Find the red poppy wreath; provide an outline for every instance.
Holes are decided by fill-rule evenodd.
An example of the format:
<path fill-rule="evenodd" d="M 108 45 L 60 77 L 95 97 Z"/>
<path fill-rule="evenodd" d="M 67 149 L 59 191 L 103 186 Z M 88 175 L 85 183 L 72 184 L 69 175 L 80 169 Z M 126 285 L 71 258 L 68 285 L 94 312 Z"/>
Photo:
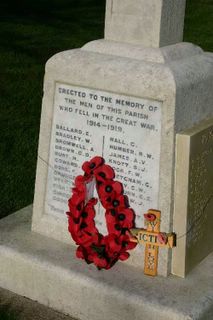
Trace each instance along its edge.
<path fill-rule="evenodd" d="M 129 229 L 134 228 L 135 215 L 134 211 L 129 207 L 128 198 L 123 193 L 123 186 L 119 181 L 114 181 L 115 175 L 114 171 L 110 166 L 106 164 L 103 158 L 97 156 L 92 159 L 84 163 L 82 167 L 84 174 L 76 177 L 74 184 L 73 193 L 69 201 L 68 223 L 69 225 L 68 229 L 73 239 L 78 246 L 76 253 L 77 257 L 85 260 L 88 264 L 93 263 L 100 269 L 109 269 L 119 260 L 125 261 L 130 255 L 127 251 L 133 249 L 137 244 L 130 241 Z M 95 206 L 99 200 L 92 196 L 95 185 L 98 196 L 102 205 L 106 210 L 105 215 L 108 234 L 103 236 L 96 227 L 95 222 Z"/>

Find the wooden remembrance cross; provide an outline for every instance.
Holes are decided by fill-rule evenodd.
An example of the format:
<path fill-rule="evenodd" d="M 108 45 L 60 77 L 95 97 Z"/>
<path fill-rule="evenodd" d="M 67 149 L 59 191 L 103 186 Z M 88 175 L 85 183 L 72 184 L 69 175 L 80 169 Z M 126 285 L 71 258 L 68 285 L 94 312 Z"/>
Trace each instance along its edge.
<path fill-rule="evenodd" d="M 139 228 L 130 229 L 132 237 L 130 241 L 145 245 L 145 255 L 144 274 L 152 276 L 157 276 L 158 260 L 158 248 L 160 247 L 169 248 L 173 248 L 176 244 L 175 245 L 176 239 L 176 235 L 173 233 L 164 233 L 160 232 L 161 212 L 157 210 L 150 209 L 147 214 L 144 215 L 147 229 Z"/>

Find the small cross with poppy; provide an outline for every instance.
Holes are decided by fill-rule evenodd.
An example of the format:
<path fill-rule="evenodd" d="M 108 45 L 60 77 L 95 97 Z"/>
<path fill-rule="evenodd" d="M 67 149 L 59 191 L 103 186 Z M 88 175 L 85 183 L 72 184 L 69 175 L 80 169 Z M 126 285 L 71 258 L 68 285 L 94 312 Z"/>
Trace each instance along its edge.
<path fill-rule="evenodd" d="M 166 233 L 160 232 L 161 211 L 150 209 L 148 213 L 144 214 L 145 222 L 147 228 L 145 229 L 139 228 L 135 228 L 130 230 L 132 237 L 130 241 L 145 245 L 145 257 L 144 274 L 152 276 L 157 276 L 158 260 L 158 253 L 159 247 L 171 248 L 175 247 L 176 243 L 176 235 L 173 233 Z"/>

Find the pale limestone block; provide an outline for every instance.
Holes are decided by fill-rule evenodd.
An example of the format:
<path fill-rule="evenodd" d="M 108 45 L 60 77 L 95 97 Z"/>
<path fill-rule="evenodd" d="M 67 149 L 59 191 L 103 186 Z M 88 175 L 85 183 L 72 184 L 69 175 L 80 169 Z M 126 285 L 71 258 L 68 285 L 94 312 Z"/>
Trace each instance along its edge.
<path fill-rule="evenodd" d="M 158 205 L 158 209 L 162 211 L 162 217 L 161 230 L 165 232 L 171 232 L 173 223 L 174 189 L 175 145 L 175 137 L 176 133 L 188 128 L 201 121 L 213 116 L 212 102 L 213 98 L 212 82 L 213 72 L 213 55 L 204 55 L 201 49 L 190 44 L 181 44 L 158 49 L 139 47 L 126 44 L 124 48 L 124 58 L 119 55 L 118 46 L 109 41 L 97 43 L 97 52 L 95 52 L 96 43 L 89 44 L 88 48 L 72 50 L 60 53 L 51 58 L 47 63 L 44 88 L 44 95 L 41 120 L 41 124 L 34 206 L 33 225 L 33 230 L 53 238 L 70 243 L 70 237 L 67 231 L 67 222 L 66 215 L 50 215 L 45 210 L 46 192 L 51 134 L 52 129 L 55 91 L 56 83 L 60 83 L 83 88 L 87 88 L 108 93 L 112 92 L 117 94 L 162 102 L 161 119 L 161 136 L 160 157 L 159 190 L 156 200 Z M 167 249 L 160 251 L 159 274 L 166 276 L 170 271 L 171 257 Z M 144 259 L 143 250 L 138 249 L 131 253 L 131 258 L 125 263 L 138 267 L 142 272 Z M 158 63 L 153 62 L 154 56 L 157 57 Z M 141 215 L 145 212 L 139 212 Z"/>
<path fill-rule="evenodd" d="M 192 128 L 178 134 L 176 138 L 177 141 L 176 146 L 175 194 L 174 211 L 174 229 L 177 234 L 177 247 L 173 250 L 172 269 L 173 274 L 184 277 L 192 268 L 213 251 L 213 235 L 212 231 L 213 227 L 213 139 L 213 119 L 211 119 L 199 124 Z"/>
<path fill-rule="evenodd" d="M 83 261 L 76 259 L 74 250 L 71 246 L 35 233 L 30 231 L 32 206 L 30 206 L 0 221 L 0 286 L 50 307 L 80 320 L 92 319 L 97 320 L 127 320 L 131 319 L 144 320 L 187 320 L 191 319 L 204 320 L 210 320 L 213 316 L 213 304 L 212 300 L 213 292 L 212 284 L 213 280 L 213 255 L 211 255 L 198 266 L 194 270 L 185 280 L 172 276 L 166 279 L 162 277 L 155 278 L 144 276 L 141 270 L 121 262 L 116 264 L 114 268 L 108 271 L 98 271 L 94 265 L 88 265 Z"/>
<path fill-rule="evenodd" d="M 183 32 L 185 9 L 185 0 L 127 0 L 107 0 L 106 9 L 105 32 L 105 39 L 120 42 L 135 44 L 140 44 L 146 47 L 161 47 L 181 42 L 183 37 Z"/>
<path fill-rule="evenodd" d="M 57 82 L 55 87 L 54 116 L 52 127 L 51 142 L 45 204 L 45 213 L 52 215 L 64 214 L 67 210 L 67 199 L 70 195 L 70 188 L 76 176 L 82 173 L 81 167 L 85 160 L 88 160 L 97 155 L 102 155 L 107 162 L 116 170 L 116 177 L 123 185 L 127 196 L 136 213 L 135 225 L 141 227 L 144 223 L 143 215 L 139 212 L 145 212 L 151 203 L 153 207 L 158 207 L 159 173 L 161 134 L 161 103 L 155 100 L 138 98 L 95 89 L 84 88 Z M 102 234 L 107 234 L 106 224 L 104 220 L 105 211 L 100 205 L 95 218 L 96 226 Z M 94 193 L 95 188 L 91 188 L 91 197 L 99 195 Z M 143 138 L 143 144 L 140 143 Z"/>
<path fill-rule="evenodd" d="M 168 108 L 172 103 L 173 94 L 174 90 L 172 89 L 173 79 L 164 65 L 158 64 L 153 69 L 153 65 L 124 58 L 118 58 L 111 56 L 85 52 L 81 50 L 68 51 L 58 55 L 48 63 L 46 76 L 45 93 L 48 103 L 43 106 L 47 108 L 52 115 L 53 109 L 53 98 L 55 86 L 55 80 L 64 83 L 73 83 L 85 87 L 90 87 L 93 81 L 92 87 L 110 92 L 126 93 L 128 95 L 139 97 L 149 97 L 155 96 L 154 100 L 164 101 Z M 67 229 L 67 222 L 66 217 L 54 217 L 46 214 L 44 208 L 40 208 L 44 205 L 45 199 L 48 167 L 39 157 L 38 162 L 37 179 L 34 206 L 33 230 L 40 232 L 52 237 L 70 242 L 70 238 Z M 43 129 L 40 135 L 40 140 L 39 155 L 48 163 L 49 159 L 45 157 L 47 153 L 42 153 L 43 145 L 50 144 L 50 135 L 45 135 L 46 130 L 51 131 L 51 125 L 47 127 L 48 122 L 43 115 L 41 127 Z M 130 264 L 135 264 L 143 271 L 143 253 L 139 255 L 142 257 L 139 260 L 137 253 L 132 253 L 132 257 L 129 261 Z M 160 262 L 159 272 L 165 275 L 167 274 L 167 267 L 168 259 L 166 249 L 164 253 L 165 258 L 161 259 L 162 267 Z M 172 119 L 173 110 L 172 109 L 165 115 L 166 110 L 163 107 L 162 114 L 162 118 L 168 117 Z M 169 97 L 163 86 L 165 80 L 167 84 L 167 89 L 171 88 Z M 163 139 L 168 139 L 171 133 L 167 134 L 164 130 Z M 136 87 L 131 80 L 138 77 L 138 82 Z M 169 170 L 168 163 L 165 170 Z M 168 144 L 163 144 L 167 149 Z M 163 147 L 161 152 L 166 152 Z M 166 223 L 162 227 L 169 226 Z M 170 199 L 166 204 L 170 204 Z M 147 93 L 151 90 L 152 94 Z M 170 210 L 167 207 L 166 211 Z M 160 95 L 156 97 L 155 94 Z"/>
<path fill-rule="evenodd" d="M 160 48 L 148 48 L 141 45 L 137 45 L 118 42 L 101 39 L 99 40 L 92 41 L 84 45 L 82 49 L 87 51 L 117 56 L 120 56 L 137 60 L 142 60 L 155 63 L 168 63 L 174 61 L 183 59 L 204 53 L 201 48 L 190 43 L 183 42 L 168 46 Z"/>

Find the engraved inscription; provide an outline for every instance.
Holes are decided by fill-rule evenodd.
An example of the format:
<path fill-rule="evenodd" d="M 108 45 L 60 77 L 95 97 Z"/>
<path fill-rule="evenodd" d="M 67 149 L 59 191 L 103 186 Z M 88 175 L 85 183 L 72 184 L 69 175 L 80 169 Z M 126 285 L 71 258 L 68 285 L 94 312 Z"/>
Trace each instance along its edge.
<path fill-rule="evenodd" d="M 201 144 L 207 146 L 207 148 L 201 152 L 196 154 L 192 154 L 190 161 L 189 189 L 189 212 L 188 225 L 187 230 L 189 230 L 187 245 L 187 247 L 195 246 L 198 243 L 204 238 L 207 229 L 207 225 L 209 221 L 209 207 L 213 201 L 213 182 L 212 169 L 210 172 L 210 169 L 213 163 L 213 149 L 212 142 L 210 146 L 207 144 L 211 142 L 210 137 L 212 137 L 212 131 L 210 131 L 201 137 Z"/>
<path fill-rule="evenodd" d="M 125 192 L 129 198 L 131 207 L 136 211 L 136 224 L 140 227 L 143 223 L 143 213 L 150 208 L 158 206 L 159 170 L 161 131 L 161 102 L 149 100 L 79 87 L 57 83 L 55 90 L 54 113 L 52 128 L 47 187 L 45 206 L 46 214 L 63 214 L 68 210 L 67 202 L 70 197 L 72 184 L 75 177 L 82 173 L 81 166 L 83 162 L 97 155 L 103 156 L 108 164 L 116 170 L 116 179 L 123 183 Z M 106 233 L 104 215 L 99 204 L 96 219 L 97 226 L 101 232 Z"/>
<path fill-rule="evenodd" d="M 177 234 L 177 246 L 173 253 L 173 258 L 172 263 L 173 273 L 177 275 L 184 276 L 213 250 L 213 235 L 212 231 L 213 227 L 213 141 L 213 119 L 207 119 L 177 135 L 176 160 L 176 172 L 175 195 L 174 230 Z"/>
<path fill-rule="evenodd" d="M 147 268 L 152 271 L 155 269 L 155 255 L 153 254 L 153 250 L 155 250 L 155 247 L 154 247 L 150 245 L 149 244 L 148 253 L 148 259 Z"/>

